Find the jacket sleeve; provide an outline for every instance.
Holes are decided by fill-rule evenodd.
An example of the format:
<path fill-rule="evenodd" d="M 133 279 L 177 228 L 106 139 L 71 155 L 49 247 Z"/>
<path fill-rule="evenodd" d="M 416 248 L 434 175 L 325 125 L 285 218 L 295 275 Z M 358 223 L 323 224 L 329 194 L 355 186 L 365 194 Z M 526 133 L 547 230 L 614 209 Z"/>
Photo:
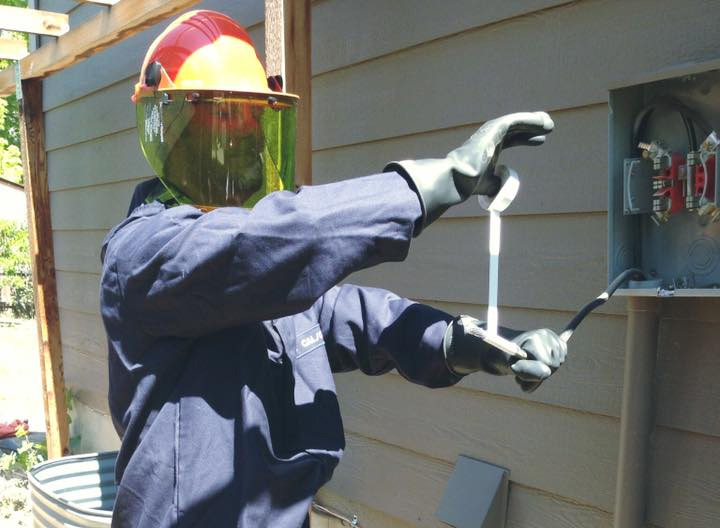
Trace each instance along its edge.
<path fill-rule="evenodd" d="M 396 368 L 401 375 L 412 382 L 431 387 L 445 387 L 456 383 L 462 378 L 447 369 L 442 348 L 444 335 L 452 316 L 434 308 L 402 298 L 386 290 L 344 284 L 333 288 L 319 302 L 319 321 L 331 367 L 334 373 L 358 369 L 369 375 L 382 374 Z"/>
<path fill-rule="evenodd" d="M 385 261 L 403 260 L 407 254 L 415 223 L 421 214 L 419 200 L 403 178 L 395 173 L 385 173 L 326 185 L 302 187 L 297 193 L 276 192 L 259 201 L 251 211 L 238 208 L 220 208 L 204 214 L 192 207 L 180 206 L 152 214 L 143 214 L 143 206 L 110 235 L 105 252 L 101 302 L 116 302 L 122 306 L 122 317 L 131 317 L 151 335 L 196 336 L 226 327 L 277 318 L 306 310 L 329 289 L 352 272 Z"/>

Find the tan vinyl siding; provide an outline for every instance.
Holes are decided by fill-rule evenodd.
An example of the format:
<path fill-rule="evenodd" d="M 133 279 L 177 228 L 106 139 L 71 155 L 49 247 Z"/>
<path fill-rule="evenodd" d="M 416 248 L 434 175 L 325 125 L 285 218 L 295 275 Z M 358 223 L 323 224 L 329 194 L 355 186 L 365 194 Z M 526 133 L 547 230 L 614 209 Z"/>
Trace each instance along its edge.
<path fill-rule="evenodd" d="M 600 292 L 606 280 L 607 222 L 607 89 L 628 79 L 690 60 L 709 60 L 718 54 L 717 46 L 708 33 L 690 38 L 667 38 L 676 24 L 709 27 L 710 2 L 576 2 L 505 14 L 505 20 L 469 21 L 446 3 L 424 4 L 380 39 L 375 32 L 380 15 L 346 0 L 325 1 L 316 6 L 314 82 L 314 179 L 319 183 L 379 171 L 388 160 L 442 155 L 467 137 L 483 120 L 504 112 L 540 108 L 550 110 L 558 129 L 543 149 L 507 151 L 503 159 L 523 175 L 521 193 L 504 221 L 500 295 L 502 322 L 519 327 L 544 326 L 560 329 L 576 309 Z M 613 508 L 625 331 L 624 300 L 618 298 L 588 320 L 572 341 L 570 362 L 548 385 L 532 395 L 520 394 L 511 379 L 474 376 L 452 390 L 432 392 L 410 386 L 397 376 L 376 380 L 354 375 L 336 377 L 350 442 L 347 457 L 327 489 L 420 526 L 435 526 L 434 513 L 456 455 L 463 453 L 511 468 L 512 486 L 508 526 L 611 526 Z M 685 451 L 680 465 L 668 464 L 672 445 L 689 450 L 702 437 L 674 430 L 678 425 L 716 435 L 717 423 L 710 410 L 720 391 L 712 386 L 714 358 L 710 323 L 681 324 L 665 318 L 662 325 L 659 376 L 665 383 L 658 393 L 658 439 L 653 451 L 653 475 L 649 519 L 657 526 L 714 526 L 720 509 L 713 497 L 720 488 L 712 476 L 681 476 L 688 467 L 702 473 L 691 450 Z M 483 316 L 487 281 L 486 222 L 476 204 L 470 203 L 453 210 L 414 243 L 406 263 L 388 264 L 357 274 L 350 280 L 388 288 L 452 312 Z M 678 369 L 678 332 L 690 329 L 700 364 Z M 419 20 L 457 20 L 444 36 L 422 26 Z M 333 46 L 342 31 L 333 21 L 353 19 L 349 41 Z M 714 437 L 708 437 L 704 450 L 720 445 Z M 399 453 L 415 459 L 406 465 Z M 671 491 L 682 481 L 683 493 Z M 644 45 L 627 48 L 630 40 Z M 717 311 L 717 302 L 705 307 Z"/>
<path fill-rule="evenodd" d="M 520 172 L 521 193 L 504 219 L 500 280 L 501 322 L 510 326 L 562 328 L 580 306 L 598 294 L 606 284 L 608 89 L 629 79 L 682 63 L 712 59 L 719 55 L 711 0 L 617 2 L 609 0 L 447 1 L 319 0 L 313 3 L 313 182 L 324 183 L 380 171 L 388 160 L 442 155 L 463 140 L 485 120 L 507 111 L 549 109 L 558 128 L 543 148 L 506 151 L 502 159 Z M 541 390 L 529 395 L 520 393 L 512 379 L 479 375 L 465 379 L 455 388 L 433 391 L 411 385 L 395 373 L 374 379 L 353 373 L 336 377 L 348 440 L 346 456 L 319 498 L 339 511 L 356 512 L 367 527 L 443 527 L 434 515 L 457 455 L 467 454 L 511 469 L 508 528 L 608 528 L 612 525 L 626 320 L 624 299 L 616 299 L 588 318 L 571 342 L 569 361 Z M 99 312 L 99 247 L 107 230 L 123 218 L 134 185 L 151 174 L 138 146 L 130 94 L 145 49 L 159 29 L 150 29 L 45 81 L 46 139 L 66 380 L 83 404 L 107 415 L 106 343 Z M 658 528 L 708 528 L 720 525 L 720 434 L 717 335 L 720 301 L 675 300 L 665 303 L 658 352 L 657 428 L 653 439 L 648 520 Z M 487 278 L 486 220 L 474 202 L 453 209 L 414 242 L 407 262 L 388 264 L 351 276 L 350 281 L 387 288 L 452 313 L 484 316 Z M 226 10 L 247 26 L 262 51 L 262 2 L 215 1 L 202 4 Z M 98 8 L 59 0 L 41 2 L 39 8 L 69 10 L 76 23 Z"/>

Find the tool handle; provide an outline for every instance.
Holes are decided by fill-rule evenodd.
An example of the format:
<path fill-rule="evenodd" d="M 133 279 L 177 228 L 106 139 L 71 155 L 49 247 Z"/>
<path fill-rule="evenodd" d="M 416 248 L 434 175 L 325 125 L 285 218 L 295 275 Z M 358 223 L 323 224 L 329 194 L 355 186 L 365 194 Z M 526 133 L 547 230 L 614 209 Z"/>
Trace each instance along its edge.
<path fill-rule="evenodd" d="M 483 341 L 513 357 L 520 359 L 527 359 L 527 353 L 515 343 L 496 334 L 491 334 L 486 330 L 478 327 L 477 331 Z"/>

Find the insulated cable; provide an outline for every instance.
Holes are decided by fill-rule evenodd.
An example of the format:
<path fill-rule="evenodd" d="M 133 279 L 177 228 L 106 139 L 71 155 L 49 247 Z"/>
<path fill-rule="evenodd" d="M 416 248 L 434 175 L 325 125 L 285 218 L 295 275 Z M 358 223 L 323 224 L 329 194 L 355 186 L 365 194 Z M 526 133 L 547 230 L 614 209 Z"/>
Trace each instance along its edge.
<path fill-rule="evenodd" d="M 682 118 L 687 138 L 689 150 L 696 151 L 698 146 L 695 130 L 696 121 L 704 133 L 708 125 L 704 120 L 700 118 L 689 108 L 673 98 L 667 97 L 659 98 L 641 110 L 636 117 L 633 126 L 632 147 L 636 149 L 649 119 L 655 110 L 664 110 L 677 112 Z"/>
<path fill-rule="evenodd" d="M 630 268 L 619 274 L 598 297 L 583 307 L 573 318 L 568 324 L 560 335 L 560 338 L 567 342 L 580 324 L 588 314 L 606 302 L 623 283 L 634 277 L 645 279 L 645 275 L 639 268 Z"/>

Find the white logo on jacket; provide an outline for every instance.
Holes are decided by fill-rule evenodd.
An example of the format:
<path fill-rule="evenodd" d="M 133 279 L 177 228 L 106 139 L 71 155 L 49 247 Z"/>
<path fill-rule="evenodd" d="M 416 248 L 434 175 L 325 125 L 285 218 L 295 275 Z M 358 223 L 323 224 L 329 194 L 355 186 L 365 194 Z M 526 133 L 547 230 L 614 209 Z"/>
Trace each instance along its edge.
<path fill-rule="evenodd" d="M 302 332 L 297 335 L 297 358 L 301 357 L 319 347 L 324 345 L 324 340 L 323 335 L 318 325 L 316 325 Z"/>
<path fill-rule="evenodd" d="M 301 347 L 304 349 L 309 347 L 312 345 L 317 343 L 323 339 L 322 333 L 319 329 L 314 335 L 306 337 L 301 340 Z"/>

